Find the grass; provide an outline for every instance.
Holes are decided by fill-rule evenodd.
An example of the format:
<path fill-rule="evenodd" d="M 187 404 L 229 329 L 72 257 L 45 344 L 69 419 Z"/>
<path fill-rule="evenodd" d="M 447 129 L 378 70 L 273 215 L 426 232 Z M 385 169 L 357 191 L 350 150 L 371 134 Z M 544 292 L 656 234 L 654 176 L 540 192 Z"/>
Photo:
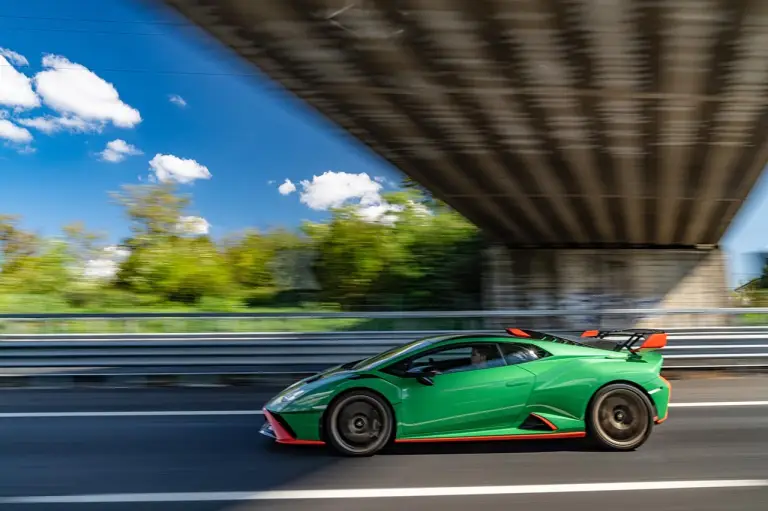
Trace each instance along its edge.
<path fill-rule="evenodd" d="M 15 321 L 0 321 L 0 334 L 106 333 L 154 333 L 233 332 L 312 332 L 335 331 L 393 331 L 414 330 L 415 331 L 481 329 L 482 325 L 473 327 L 473 322 L 460 320 L 402 319 L 378 319 L 374 320 L 356 319 L 302 319 L 162 319 L 140 320 L 83 320 Z"/>
<path fill-rule="evenodd" d="M 441 318 L 437 319 L 358 319 L 354 318 L 240 319 L 158 319 L 51 320 L 41 321 L 0 320 L 0 334 L 95 333 L 116 333 L 273 332 L 370 331 L 474 329 L 482 328 L 482 320 Z M 0 313 L 8 314 L 95 313 L 164 313 L 248 312 L 257 313 L 284 312 L 333 312 L 339 310 L 338 306 L 331 304 L 305 303 L 293 306 L 272 306 L 246 307 L 236 300 L 205 300 L 196 306 L 151 302 L 143 303 L 135 297 L 118 296 L 119 300 L 86 307 L 72 307 L 63 297 L 43 295 L 0 294 Z"/>
<path fill-rule="evenodd" d="M 357 319 L 351 318 L 239 319 L 155 319 L 8 321 L 0 320 L 0 337 L 4 334 L 108 333 L 162 333 L 227 332 L 312 332 L 335 331 L 396 331 L 475 330 L 488 328 L 482 318 L 468 318 L 406 319 L 402 318 L 384 319 Z M 269 303 L 282 301 L 266 293 L 251 307 L 243 306 L 243 300 L 234 299 L 207 299 L 194 306 L 158 302 L 150 297 L 143 297 L 112 291 L 100 294 L 87 306 L 75 307 L 62 296 L 10 294 L 0 292 L 0 313 L 10 314 L 37 313 L 175 313 L 249 312 L 258 313 L 281 312 L 328 312 L 339 311 L 338 305 L 325 303 L 301 302 L 290 305 Z M 746 314 L 734 319 L 733 325 L 768 325 L 768 315 L 758 314 Z"/>

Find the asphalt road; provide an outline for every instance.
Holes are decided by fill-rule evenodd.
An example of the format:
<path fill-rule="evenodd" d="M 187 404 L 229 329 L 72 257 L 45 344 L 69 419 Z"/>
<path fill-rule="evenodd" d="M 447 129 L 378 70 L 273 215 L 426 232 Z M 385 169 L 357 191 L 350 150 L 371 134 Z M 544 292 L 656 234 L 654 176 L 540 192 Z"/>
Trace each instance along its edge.
<path fill-rule="evenodd" d="M 646 446 L 632 453 L 593 452 L 577 441 L 410 446 L 366 459 L 346 459 L 328 455 L 324 448 L 275 446 L 255 433 L 263 419 L 255 412 L 265 396 L 242 389 L 214 389 L 51 391 L 12 390 L 0 392 L 0 509 L 62 510 L 66 509 L 202 511 L 289 510 L 349 510 L 436 509 L 451 511 L 476 507 L 484 509 L 589 510 L 620 506 L 624 511 L 671 510 L 679 511 L 766 510 L 768 496 L 768 378 L 673 382 L 673 402 L 699 404 L 672 408 L 670 419 L 656 430 Z M 173 412 L 177 414 L 160 416 L 144 412 Z M 212 411 L 212 415 L 185 414 Z"/>

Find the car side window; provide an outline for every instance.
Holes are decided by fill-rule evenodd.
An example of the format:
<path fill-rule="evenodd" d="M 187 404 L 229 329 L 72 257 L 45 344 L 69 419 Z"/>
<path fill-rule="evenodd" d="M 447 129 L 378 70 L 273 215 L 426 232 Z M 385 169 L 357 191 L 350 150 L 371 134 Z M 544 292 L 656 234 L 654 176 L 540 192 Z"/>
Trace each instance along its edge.
<path fill-rule="evenodd" d="M 499 346 L 504 356 L 505 362 L 509 365 L 514 365 L 537 360 L 549 356 L 549 353 L 537 347 L 538 346 L 510 343 L 500 343 Z"/>
<path fill-rule="evenodd" d="M 450 346 L 437 350 L 406 360 L 402 367 L 398 368 L 402 372 L 414 374 L 428 370 L 435 371 L 439 374 L 445 374 L 499 367 L 506 365 L 495 343 L 473 343 L 468 345 Z"/>

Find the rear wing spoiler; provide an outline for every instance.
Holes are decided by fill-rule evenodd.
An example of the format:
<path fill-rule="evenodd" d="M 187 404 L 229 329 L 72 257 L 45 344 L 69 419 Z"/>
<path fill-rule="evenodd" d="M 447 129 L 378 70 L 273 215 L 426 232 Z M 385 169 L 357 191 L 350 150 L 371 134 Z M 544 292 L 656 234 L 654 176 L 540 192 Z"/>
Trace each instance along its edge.
<path fill-rule="evenodd" d="M 585 338 L 603 339 L 608 346 L 604 349 L 619 351 L 626 348 L 633 352 L 643 349 L 663 349 L 667 343 L 667 333 L 661 330 L 649 329 L 598 330 L 588 330 L 583 332 L 579 338 L 566 335 L 557 335 L 533 330 L 517 328 L 507 328 L 505 332 L 516 337 L 528 338 L 534 340 L 552 340 L 559 342 L 584 345 Z M 624 337 L 613 346 L 609 344 L 615 340 L 606 337 Z M 638 348 L 633 348 L 638 342 L 643 342 Z"/>
<path fill-rule="evenodd" d="M 607 337 L 627 337 L 617 343 L 613 351 L 620 351 L 625 348 L 633 352 L 642 349 L 663 349 L 667 344 L 667 333 L 661 330 L 651 329 L 625 329 L 621 330 L 588 330 L 583 332 L 581 338 L 595 338 L 604 339 Z M 634 346 L 641 341 L 642 343 L 636 350 Z"/>
<path fill-rule="evenodd" d="M 515 328 L 507 328 L 506 331 L 509 335 L 522 338 L 527 338 L 533 340 L 542 340 L 559 342 L 569 344 L 580 345 L 584 344 L 582 340 L 575 336 L 563 335 L 550 333 L 527 329 Z"/>

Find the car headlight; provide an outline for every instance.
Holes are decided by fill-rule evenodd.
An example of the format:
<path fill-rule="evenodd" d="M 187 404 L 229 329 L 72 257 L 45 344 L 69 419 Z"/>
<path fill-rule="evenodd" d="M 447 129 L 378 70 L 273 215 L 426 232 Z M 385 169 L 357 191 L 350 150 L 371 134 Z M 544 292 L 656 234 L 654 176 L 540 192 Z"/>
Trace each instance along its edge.
<path fill-rule="evenodd" d="M 283 405 L 289 403 L 293 401 L 305 393 L 305 389 L 299 388 L 297 389 L 291 390 L 277 397 L 273 402 L 273 404 L 278 405 Z"/>

